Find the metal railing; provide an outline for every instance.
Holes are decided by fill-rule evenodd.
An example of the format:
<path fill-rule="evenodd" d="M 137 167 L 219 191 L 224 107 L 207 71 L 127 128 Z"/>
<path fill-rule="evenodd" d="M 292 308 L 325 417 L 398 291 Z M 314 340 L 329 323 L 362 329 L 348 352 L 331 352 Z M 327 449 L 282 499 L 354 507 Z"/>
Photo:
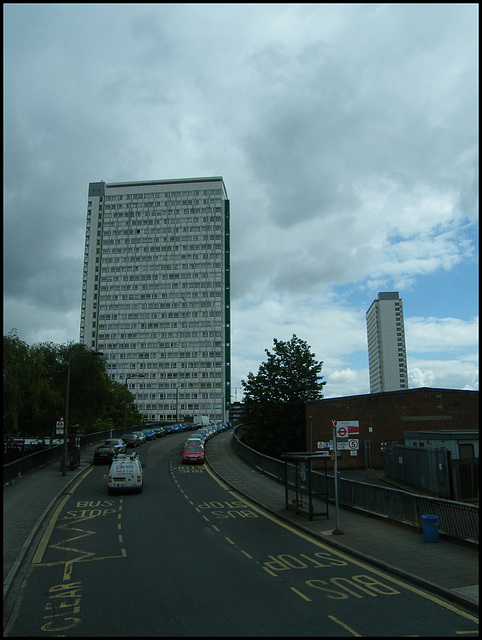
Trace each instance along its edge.
<path fill-rule="evenodd" d="M 62 445 L 57 445 L 50 448 L 26 455 L 11 462 L 3 465 L 3 481 L 4 485 L 25 474 L 56 459 L 60 460 L 62 455 Z"/>
<path fill-rule="evenodd" d="M 3 466 L 3 483 L 4 485 L 20 477 L 33 470 L 50 463 L 54 460 L 61 460 L 62 456 L 62 445 L 56 445 L 24 456 L 4 465 Z M 80 450 L 85 447 L 98 442 L 101 442 L 110 437 L 120 437 L 124 432 L 124 428 L 93 433 L 79 437 L 79 444 Z"/>
<path fill-rule="evenodd" d="M 467 541 L 479 543 L 479 506 L 469 504 L 414 494 L 405 491 L 339 478 L 339 505 L 375 515 L 385 517 L 417 527 L 421 526 L 421 515 L 438 515 L 440 533 Z M 248 462 L 261 471 L 284 483 L 285 462 L 264 455 L 242 443 L 239 437 L 243 428 L 239 426 L 234 429 L 233 442 L 238 453 Z M 325 475 L 312 471 L 312 491 L 319 492 L 324 490 Z M 334 475 L 327 475 L 328 500 L 334 501 Z"/>

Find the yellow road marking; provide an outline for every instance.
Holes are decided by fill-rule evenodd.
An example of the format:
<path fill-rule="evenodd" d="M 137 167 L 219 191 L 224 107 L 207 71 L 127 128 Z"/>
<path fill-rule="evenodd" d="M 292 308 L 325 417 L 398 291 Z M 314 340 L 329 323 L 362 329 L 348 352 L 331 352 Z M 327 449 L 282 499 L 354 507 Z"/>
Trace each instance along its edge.
<path fill-rule="evenodd" d="M 232 490 L 226 485 L 210 470 L 209 466 L 205 466 L 205 469 L 214 480 L 223 488 L 228 491 Z"/>
<path fill-rule="evenodd" d="M 66 562 L 65 564 L 63 577 L 63 581 L 69 581 L 71 577 L 73 566 L 73 562 Z"/>
<path fill-rule="evenodd" d="M 362 637 L 361 634 L 360 634 L 356 632 L 350 627 L 336 618 L 336 617 L 329 615 L 328 618 L 329 618 L 337 624 L 341 626 L 349 632 L 354 636 L 357 637 Z"/>
<path fill-rule="evenodd" d="M 83 480 L 93 469 L 92 466 L 74 485 L 64 498 L 62 500 L 59 506 L 56 510 L 43 535 L 33 558 L 32 564 L 41 564 L 45 550 L 58 518 L 65 504 Z"/>
<path fill-rule="evenodd" d="M 125 557 L 127 556 L 125 549 L 121 548 L 121 555 L 103 556 L 94 556 L 90 557 L 78 558 L 66 562 L 65 560 L 48 562 L 42 563 L 37 566 L 44 567 L 52 567 L 62 565 L 83 563 L 87 562 L 96 561 L 101 561 L 111 559 L 115 559 Z"/>
<path fill-rule="evenodd" d="M 247 506 L 279 526 L 302 538 L 310 543 L 344 559 L 344 560 L 376 575 L 437 604 L 477 624 L 479 622 L 478 617 L 470 614 L 457 607 L 450 604 L 433 595 L 397 578 L 393 577 L 389 574 L 368 565 L 363 562 L 349 556 L 296 529 L 290 525 L 280 520 L 266 511 L 252 503 L 243 496 L 225 485 L 207 466 L 206 469 L 214 480 L 222 487 L 234 495 Z M 269 574 L 274 575 L 269 570 L 265 569 Z"/>
<path fill-rule="evenodd" d="M 312 600 L 306 596 L 301 592 L 297 589 L 293 587 L 290 587 L 290 589 L 306 601 L 311 602 Z"/>

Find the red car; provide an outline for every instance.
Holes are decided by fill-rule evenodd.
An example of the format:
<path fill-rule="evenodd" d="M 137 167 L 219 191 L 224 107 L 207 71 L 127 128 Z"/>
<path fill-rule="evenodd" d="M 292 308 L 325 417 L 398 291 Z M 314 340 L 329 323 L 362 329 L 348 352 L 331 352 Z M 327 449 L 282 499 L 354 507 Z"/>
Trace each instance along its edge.
<path fill-rule="evenodd" d="M 193 463 L 204 464 L 204 448 L 200 445 L 186 445 L 182 451 L 182 463 Z"/>

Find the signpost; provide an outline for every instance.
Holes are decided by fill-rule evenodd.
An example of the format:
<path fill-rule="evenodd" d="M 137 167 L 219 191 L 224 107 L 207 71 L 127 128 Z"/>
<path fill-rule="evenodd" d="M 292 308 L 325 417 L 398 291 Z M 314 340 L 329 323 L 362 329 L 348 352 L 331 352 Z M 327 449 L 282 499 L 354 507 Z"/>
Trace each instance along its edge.
<path fill-rule="evenodd" d="M 332 419 L 333 432 L 334 454 L 334 476 L 335 498 L 336 524 L 336 528 L 331 532 L 335 535 L 340 535 L 344 533 L 340 528 L 339 521 L 339 511 L 338 488 L 338 480 L 337 457 L 337 421 Z"/>
<path fill-rule="evenodd" d="M 335 499 L 336 521 L 336 527 L 332 532 L 335 536 L 345 533 L 340 529 L 339 516 L 338 479 L 338 467 L 337 463 L 338 451 L 350 451 L 350 456 L 356 456 L 359 449 L 359 421 L 338 421 L 335 419 L 331 419 L 331 423 L 333 436 L 333 440 L 328 442 L 317 442 L 317 449 L 328 449 L 328 451 L 323 451 L 322 455 L 328 457 L 332 451 L 331 457 L 334 462 L 334 477 Z"/>
<path fill-rule="evenodd" d="M 359 448 L 359 421 L 338 421 L 332 418 L 331 423 L 333 431 L 334 472 L 336 520 L 336 527 L 332 534 L 337 535 L 345 533 L 340 529 L 339 520 L 338 480 L 337 451 L 349 450 L 352 455 L 356 455 Z"/>

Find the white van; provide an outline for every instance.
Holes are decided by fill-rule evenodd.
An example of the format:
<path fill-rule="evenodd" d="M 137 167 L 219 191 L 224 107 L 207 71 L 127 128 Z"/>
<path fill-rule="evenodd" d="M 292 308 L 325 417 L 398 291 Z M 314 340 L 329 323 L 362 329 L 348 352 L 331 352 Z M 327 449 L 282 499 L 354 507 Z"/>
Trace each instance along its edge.
<path fill-rule="evenodd" d="M 111 493 L 115 491 L 134 491 L 141 492 L 143 485 L 143 466 L 140 461 L 138 454 L 134 452 L 127 454 L 118 454 L 113 460 L 109 471 L 108 482 L 108 492 Z"/>

